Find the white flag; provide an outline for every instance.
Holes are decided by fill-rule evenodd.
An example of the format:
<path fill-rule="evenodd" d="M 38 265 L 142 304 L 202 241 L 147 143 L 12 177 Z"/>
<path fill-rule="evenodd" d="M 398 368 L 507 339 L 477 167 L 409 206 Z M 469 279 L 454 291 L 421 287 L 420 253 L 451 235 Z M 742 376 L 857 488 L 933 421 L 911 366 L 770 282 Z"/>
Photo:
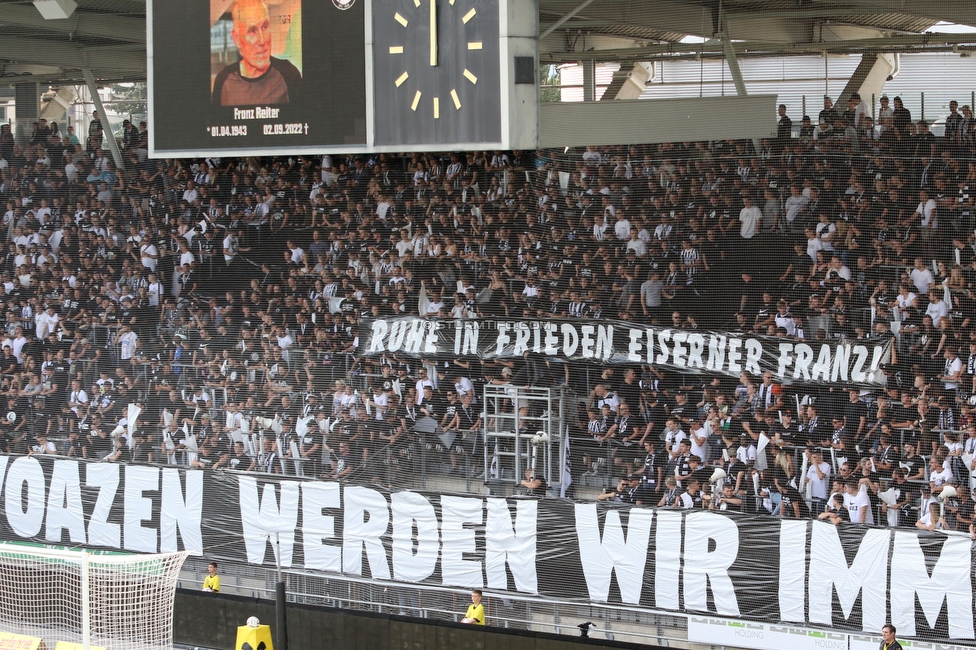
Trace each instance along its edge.
<path fill-rule="evenodd" d="M 567 490 L 572 483 L 572 468 L 571 451 L 569 431 L 567 427 L 564 438 L 563 452 L 564 456 L 563 464 L 562 477 L 560 489 L 560 497 L 565 498 Z"/>
<path fill-rule="evenodd" d="M 421 281 L 421 286 L 418 298 L 418 312 L 421 317 L 426 316 L 428 308 L 430 304 L 425 284 L 425 282 Z"/>
<path fill-rule="evenodd" d="M 499 467 L 498 444 L 496 440 L 495 447 L 490 466 L 489 471 L 489 477 L 493 479 L 499 479 Z"/>

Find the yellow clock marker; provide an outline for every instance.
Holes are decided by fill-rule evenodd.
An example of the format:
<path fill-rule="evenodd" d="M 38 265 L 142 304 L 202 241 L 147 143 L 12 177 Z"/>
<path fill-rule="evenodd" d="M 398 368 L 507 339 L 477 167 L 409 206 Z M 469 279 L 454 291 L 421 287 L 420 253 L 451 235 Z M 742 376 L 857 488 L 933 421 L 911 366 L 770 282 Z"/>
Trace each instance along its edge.
<path fill-rule="evenodd" d="M 400 23 L 403 27 L 407 27 L 408 23 L 408 20 L 402 16 L 402 15 L 397 12 L 394 17 L 397 22 Z"/>
<path fill-rule="evenodd" d="M 468 79 L 472 84 L 476 84 L 477 82 L 477 77 L 467 69 L 466 68 L 463 72 L 464 77 Z"/>
<path fill-rule="evenodd" d="M 434 96 L 433 103 L 434 119 L 439 119 L 440 115 L 439 98 Z"/>
<path fill-rule="evenodd" d="M 452 7 L 455 3 L 455 0 L 449 0 L 449 3 Z"/>
<path fill-rule="evenodd" d="M 451 96 L 453 100 L 456 110 L 459 110 L 461 107 L 461 105 L 456 89 L 451 89 Z"/>
<path fill-rule="evenodd" d="M 465 25 L 476 15 L 476 11 L 473 7 L 463 16 L 462 20 Z"/>
<path fill-rule="evenodd" d="M 418 106 L 422 95 L 421 91 L 418 90 L 415 95 L 413 101 L 411 105 L 411 110 L 415 112 Z"/>
<path fill-rule="evenodd" d="M 430 26 L 430 66 L 438 66 L 438 51 L 437 28 L 437 0 L 429 0 L 430 4 Z"/>
<path fill-rule="evenodd" d="M 409 73 L 405 71 L 395 82 L 396 87 L 400 87 L 409 77 Z"/>
<path fill-rule="evenodd" d="M 392 54 L 401 54 L 405 51 L 404 50 L 403 46 L 391 46 L 389 49 L 389 53 Z"/>
<path fill-rule="evenodd" d="M 421 0 L 414 0 L 415 7 L 420 7 L 421 3 Z"/>
<path fill-rule="evenodd" d="M 467 42 L 467 50 L 482 50 L 483 44 L 480 40 L 476 42 Z"/>

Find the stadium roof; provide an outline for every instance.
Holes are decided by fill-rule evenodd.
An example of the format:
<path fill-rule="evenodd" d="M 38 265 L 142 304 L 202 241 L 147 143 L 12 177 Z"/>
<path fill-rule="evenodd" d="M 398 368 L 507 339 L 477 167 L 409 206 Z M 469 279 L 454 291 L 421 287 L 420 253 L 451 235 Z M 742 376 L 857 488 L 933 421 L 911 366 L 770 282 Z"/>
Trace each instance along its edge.
<path fill-rule="evenodd" d="M 723 53 L 722 36 L 732 40 L 737 54 L 769 56 L 814 53 L 851 54 L 873 51 L 903 52 L 959 49 L 960 44 L 976 44 L 976 33 L 926 33 L 941 21 L 976 28 L 976 3 L 920 0 L 721 0 L 540 0 L 540 30 L 545 37 L 540 46 L 543 61 L 556 63 L 591 59 L 605 61 L 644 60 Z"/>
<path fill-rule="evenodd" d="M 540 47 L 542 61 L 554 63 L 594 59 L 604 61 L 635 61 L 722 53 L 722 34 L 733 40 L 736 52 L 748 57 L 808 53 L 858 53 L 878 50 L 902 52 L 963 49 L 976 43 L 976 34 L 925 33 L 941 21 L 976 27 L 976 3 L 933 0 L 649 0 L 540 0 L 540 29 L 545 36 Z M 84 67 L 92 70 L 96 79 L 103 81 L 128 81 L 145 79 L 145 0 L 77 0 L 78 7 L 68 20 L 45 20 L 29 0 L 0 0 L 0 84 L 31 80 L 50 82 L 79 81 Z"/>

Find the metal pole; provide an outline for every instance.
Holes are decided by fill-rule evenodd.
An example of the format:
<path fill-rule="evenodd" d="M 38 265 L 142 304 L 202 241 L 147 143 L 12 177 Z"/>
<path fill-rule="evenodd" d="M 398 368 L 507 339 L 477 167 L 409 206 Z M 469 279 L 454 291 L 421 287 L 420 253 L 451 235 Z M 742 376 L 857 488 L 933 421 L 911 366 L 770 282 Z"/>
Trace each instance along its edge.
<path fill-rule="evenodd" d="M 106 139 L 116 168 L 120 171 L 126 169 L 113 132 L 103 105 L 99 96 L 94 78 L 90 69 L 86 68 L 82 70 L 88 88 L 96 108 L 104 121 L 103 124 L 103 135 Z"/>
<path fill-rule="evenodd" d="M 921 91 L 920 96 L 921 109 L 920 118 L 922 120 L 926 119 L 925 118 L 925 93 Z"/>
<path fill-rule="evenodd" d="M 743 97 L 747 96 L 747 89 L 740 69 L 737 60 L 732 42 L 727 33 L 724 33 L 722 39 L 725 52 L 725 56 L 736 90 L 738 96 Z M 754 138 L 753 140 L 756 156 L 760 155 L 762 151 L 762 146 L 759 138 Z"/>
<path fill-rule="evenodd" d="M 83 650 L 89 650 L 91 641 L 91 624 L 90 601 L 90 577 L 89 556 L 87 550 L 82 550 L 81 567 L 81 592 L 82 644 Z"/>
<path fill-rule="evenodd" d="M 595 101 L 595 61 L 591 60 L 582 61 L 583 75 L 583 85 L 584 101 Z"/>
<path fill-rule="evenodd" d="M 275 645 L 278 650 L 287 650 L 288 646 L 286 621 L 285 588 L 285 584 L 281 567 L 280 533 L 275 533 L 276 553 L 277 579 L 275 593 L 276 615 L 276 629 L 277 633 L 276 637 Z"/>

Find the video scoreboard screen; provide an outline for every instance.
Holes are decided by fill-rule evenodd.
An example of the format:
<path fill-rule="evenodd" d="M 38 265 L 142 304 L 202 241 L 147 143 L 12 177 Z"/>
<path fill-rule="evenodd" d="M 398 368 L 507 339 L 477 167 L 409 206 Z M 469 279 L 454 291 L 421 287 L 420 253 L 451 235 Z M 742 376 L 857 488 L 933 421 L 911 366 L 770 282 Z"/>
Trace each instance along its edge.
<path fill-rule="evenodd" d="M 247 155 L 450 149 L 534 148 L 538 140 L 538 95 L 534 71 L 528 79 L 525 70 L 537 70 L 538 12 L 536 0 L 147 0 L 147 41 L 149 80 L 150 156 Z"/>
<path fill-rule="evenodd" d="M 154 138 L 151 148 L 156 155 L 181 155 L 204 151 L 253 151 L 266 148 L 283 149 L 367 145 L 366 118 L 364 3 L 354 2 L 344 11 L 330 0 L 154 0 L 147 9 L 149 20 L 150 132 Z"/>

